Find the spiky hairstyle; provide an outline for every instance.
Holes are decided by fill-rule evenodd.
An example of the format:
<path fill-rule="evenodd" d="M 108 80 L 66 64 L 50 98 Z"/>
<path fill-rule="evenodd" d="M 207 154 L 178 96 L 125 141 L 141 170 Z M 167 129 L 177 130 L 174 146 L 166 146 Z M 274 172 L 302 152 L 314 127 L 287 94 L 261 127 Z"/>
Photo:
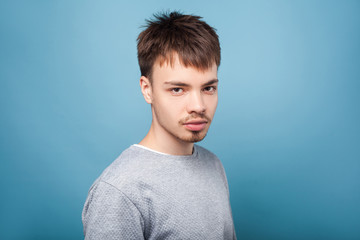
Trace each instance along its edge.
<path fill-rule="evenodd" d="M 142 76 L 145 76 L 151 79 L 152 69 L 155 62 L 159 61 L 160 65 L 167 62 L 173 65 L 174 61 L 174 56 L 178 56 L 181 63 L 186 67 L 190 66 L 201 70 L 205 70 L 211 67 L 214 63 L 219 67 L 221 59 L 219 39 L 214 29 L 205 22 L 198 16 L 186 15 L 176 12 L 155 14 L 153 20 L 146 20 L 145 30 L 140 33 L 137 40 L 138 59 Z"/>

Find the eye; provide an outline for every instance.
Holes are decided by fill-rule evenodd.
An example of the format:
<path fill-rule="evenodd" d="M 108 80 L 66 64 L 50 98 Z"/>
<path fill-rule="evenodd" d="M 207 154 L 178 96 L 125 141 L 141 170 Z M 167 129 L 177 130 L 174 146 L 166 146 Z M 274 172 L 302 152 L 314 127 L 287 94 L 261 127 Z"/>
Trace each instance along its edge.
<path fill-rule="evenodd" d="M 173 95 L 178 95 L 182 94 L 184 90 L 181 88 L 173 88 L 172 87 L 171 92 Z"/>
<path fill-rule="evenodd" d="M 203 89 L 203 90 L 208 93 L 211 94 L 215 93 L 216 89 L 216 87 L 214 86 L 208 86 Z"/>

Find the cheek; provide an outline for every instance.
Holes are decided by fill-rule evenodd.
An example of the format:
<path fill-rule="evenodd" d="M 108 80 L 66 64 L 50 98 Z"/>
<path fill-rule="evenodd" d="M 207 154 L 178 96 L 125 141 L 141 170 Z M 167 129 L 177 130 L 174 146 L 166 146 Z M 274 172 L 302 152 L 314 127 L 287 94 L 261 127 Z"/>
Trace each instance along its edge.
<path fill-rule="evenodd" d="M 217 107 L 218 101 L 218 97 L 216 96 L 209 96 L 208 100 L 207 101 L 208 105 L 207 106 L 209 111 L 214 112 L 215 112 L 215 111 Z"/>
<path fill-rule="evenodd" d="M 156 101 L 155 104 L 156 109 L 159 114 L 159 117 L 161 117 L 160 121 L 165 122 L 165 121 L 169 123 L 174 122 L 178 122 L 180 117 L 181 117 L 181 112 L 180 103 L 175 101 L 172 99 L 161 98 L 163 99 L 160 101 Z"/>
<path fill-rule="evenodd" d="M 174 115 L 181 114 L 184 109 L 184 105 L 186 105 L 186 97 L 183 96 L 179 97 L 170 96 L 166 94 L 165 94 L 161 96 L 161 108 L 165 110 L 163 111 L 168 114 L 173 116 Z"/>

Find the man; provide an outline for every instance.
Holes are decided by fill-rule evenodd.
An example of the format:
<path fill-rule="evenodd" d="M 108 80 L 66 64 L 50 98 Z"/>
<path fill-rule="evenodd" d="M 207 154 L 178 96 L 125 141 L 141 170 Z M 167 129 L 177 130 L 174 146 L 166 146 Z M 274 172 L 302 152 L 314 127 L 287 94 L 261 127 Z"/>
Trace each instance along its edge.
<path fill-rule="evenodd" d="M 215 155 L 194 143 L 202 140 L 206 135 L 216 110 L 218 99 L 217 89 L 218 85 L 217 70 L 220 63 L 220 47 L 218 37 L 214 30 L 199 17 L 172 12 L 173 13 L 157 15 L 153 21 L 148 21 L 147 28 L 138 36 L 138 58 L 141 71 L 140 85 L 142 93 L 147 103 L 151 104 L 152 114 L 152 123 L 149 131 L 142 141 L 129 147 L 103 172 L 90 189 L 83 211 L 84 234 L 86 239 L 236 239 L 229 200 L 229 191 L 225 173 L 222 164 Z"/>

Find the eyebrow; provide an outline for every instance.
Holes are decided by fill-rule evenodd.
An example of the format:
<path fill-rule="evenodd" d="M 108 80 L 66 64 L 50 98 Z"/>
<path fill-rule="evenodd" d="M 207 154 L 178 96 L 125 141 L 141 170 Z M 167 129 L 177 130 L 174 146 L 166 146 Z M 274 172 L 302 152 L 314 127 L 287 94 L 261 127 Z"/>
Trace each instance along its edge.
<path fill-rule="evenodd" d="M 187 87 L 190 85 L 179 81 L 166 81 L 164 84 L 172 85 L 177 86 L 183 87 Z M 213 84 L 218 83 L 219 80 L 217 79 L 213 79 L 211 80 L 210 80 L 202 85 L 203 86 L 205 86 Z"/>

